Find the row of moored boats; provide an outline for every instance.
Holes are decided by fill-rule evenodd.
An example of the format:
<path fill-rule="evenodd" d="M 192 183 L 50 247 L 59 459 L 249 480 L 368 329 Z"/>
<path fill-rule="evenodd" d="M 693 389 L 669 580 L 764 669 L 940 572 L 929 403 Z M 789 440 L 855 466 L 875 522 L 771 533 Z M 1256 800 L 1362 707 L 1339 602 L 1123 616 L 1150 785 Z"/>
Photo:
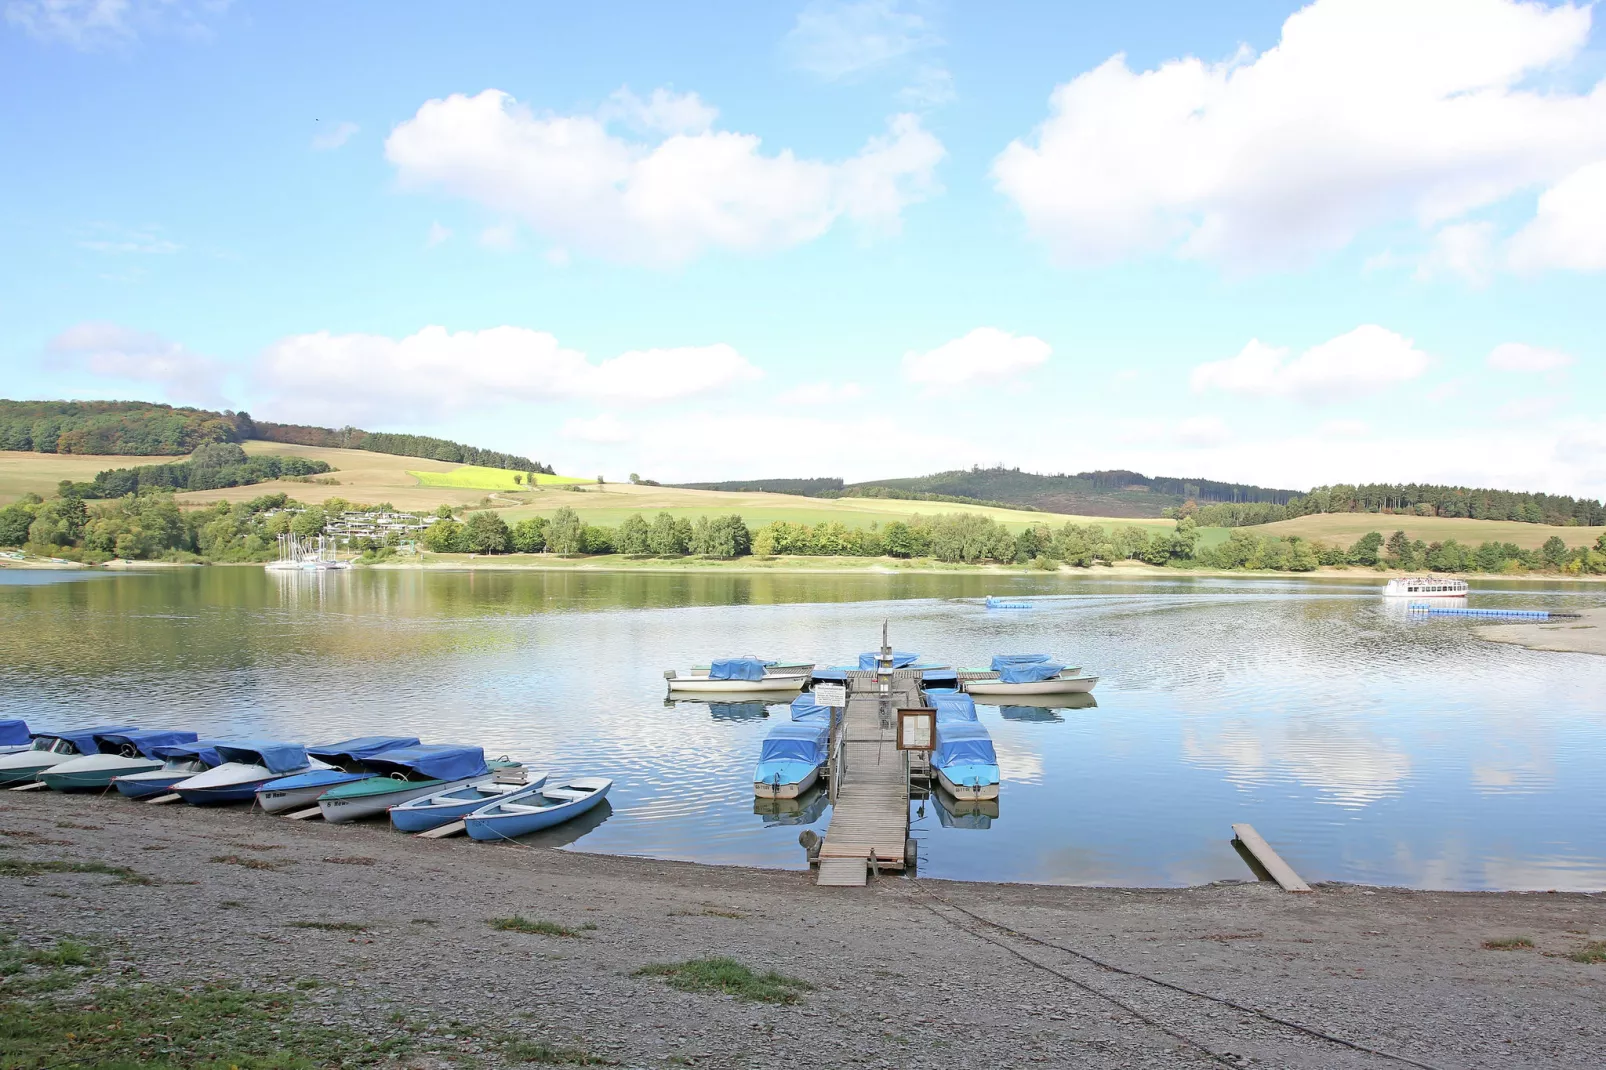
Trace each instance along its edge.
<path fill-rule="evenodd" d="M 321 817 L 334 823 L 386 815 L 397 830 L 416 833 L 447 829 L 459 821 L 468 835 L 477 840 L 511 839 L 567 821 L 595 807 L 607 796 L 613 782 L 599 777 L 574 777 L 555 782 L 525 765 L 505 758 L 488 761 L 481 747 L 452 744 L 424 744 L 416 737 L 368 736 L 322 745 L 263 740 L 202 740 L 196 732 L 111 725 L 59 732 L 32 732 L 22 720 L 0 720 L 0 787 L 42 786 L 59 791 L 116 791 L 130 799 L 212 805 L 255 801 L 267 812 Z"/>

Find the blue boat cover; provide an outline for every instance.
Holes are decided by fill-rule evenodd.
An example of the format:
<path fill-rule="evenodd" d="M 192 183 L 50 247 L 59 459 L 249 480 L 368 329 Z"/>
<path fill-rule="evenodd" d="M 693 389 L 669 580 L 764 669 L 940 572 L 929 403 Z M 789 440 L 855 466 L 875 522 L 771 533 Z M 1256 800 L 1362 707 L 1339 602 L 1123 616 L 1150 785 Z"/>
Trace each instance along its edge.
<path fill-rule="evenodd" d="M 127 732 L 103 733 L 97 736 L 97 743 L 102 753 L 114 753 L 126 746 L 132 746 L 142 756 L 153 759 L 159 758 L 154 748 L 174 744 L 192 743 L 198 739 L 198 734 L 191 731 L 157 730 L 136 730 Z"/>
<path fill-rule="evenodd" d="M 936 734 L 937 745 L 932 754 L 931 764 L 939 768 L 945 768 L 955 765 L 998 765 L 992 740 L 986 728 L 978 723 L 962 722 L 938 723 Z"/>
<path fill-rule="evenodd" d="M 970 695 L 961 693 L 946 693 L 929 689 L 926 693 L 930 704 L 937 710 L 936 719 L 938 723 L 966 721 L 975 723 L 978 719 L 974 700 Z"/>
<path fill-rule="evenodd" d="M 992 659 L 990 668 L 994 671 L 1001 671 L 1008 667 L 1046 663 L 1052 660 L 1049 654 L 1006 654 L 1004 655 L 995 655 Z"/>
<path fill-rule="evenodd" d="M 306 747 L 307 755 L 327 761 L 349 760 L 358 761 L 389 750 L 418 745 L 421 741 L 416 737 L 388 736 L 367 736 L 350 739 L 335 743 Z"/>
<path fill-rule="evenodd" d="M 489 772 L 482 747 L 447 744 L 435 744 L 404 747 L 381 753 L 366 760 L 367 765 L 381 775 L 396 772 L 413 771 L 429 779 L 446 780 L 464 779 Z"/>
<path fill-rule="evenodd" d="M 167 760 L 195 758 L 213 768 L 224 763 L 216 748 L 220 741 L 208 740 L 199 740 L 191 742 L 178 744 L 160 745 L 152 748 L 152 756 Z"/>
<path fill-rule="evenodd" d="M 1065 667 L 1063 664 L 1052 662 L 1008 665 L 1000 669 L 1000 681 L 1004 683 L 1033 683 L 1057 677 Z"/>
<path fill-rule="evenodd" d="M 822 720 L 829 723 L 831 716 L 831 707 L 817 704 L 813 700 L 813 693 L 806 692 L 797 696 L 792 702 L 790 708 L 792 721 L 813 721 Z"/>
<path fill-rule="evenodd" d="M 375 774 L 350 772 L 332 768 L 330 769 L 314 769 L 269 781 L 263 785 L 261 791 L 287 790 L 318 786 L 332 786 L 371 778 Z"/>
<path fill-rule="evenodd" d="M 100 753 L 97 741 L 98 736 L 114 733 L 125 733 L 139 730 L 133 726 L 106 725 L 91 728 L 38 734 L 42 738 L 65 739 L 74 744 L 80 754 L 89 755 Z"/>
<path fill-rule="evenodd" d="M 794 761 L 813 766 L 827 761 L 829 726 L 816 722 L 788 722 L 782 721 L 774 726 L 762 744 L 759 763 L 778 761 Z"/>
<path fill-rule="evenodd" d="M 756 658 L 746 657 L 713 660 L 708 679 L 715 680 L 756 681 L 764 679 L 766 663 Z"/>
<path fill-rule="evenodd" d="M 20 746 L 30 743 L 32 736 L 25 721 L 21 719 L 6 719 L 0 721 L 0 746 Z"/>
<path fill-rule="evenodd" d="M 926 683 L 949 684 L 956 685 L 958 680 L 957 671 L 950 667 L 942 667 L 938 668 L 922 668 L 922 681 Z"/>
<path fill-rule="evenodd" d="M 905 668 L 911 666 L 920 656 L 916 653 L 892 651 L 892 668 Z M 877 651 L 861 653 L 858 660 L 858 667 L 862 670 L 873 670 L 879 668 L 881 654 Z"/>
<path fill-rule="evenodd" d="M 260 740 L 246 740 L 215 744 L 215 748 L 223 763 L 236 763 L 262 765 L 273 773 L 289 773 L 298 771 L 306 767 L 308 763 L 305 747 L 300 744 Z"/>
<path fill-rule="evenodd" d="M 827 682 L 846 683 L 848 672 L 853 671 L 848 667 L 827 667 L 813 669 L 812 678 L 818 682 Z"/>

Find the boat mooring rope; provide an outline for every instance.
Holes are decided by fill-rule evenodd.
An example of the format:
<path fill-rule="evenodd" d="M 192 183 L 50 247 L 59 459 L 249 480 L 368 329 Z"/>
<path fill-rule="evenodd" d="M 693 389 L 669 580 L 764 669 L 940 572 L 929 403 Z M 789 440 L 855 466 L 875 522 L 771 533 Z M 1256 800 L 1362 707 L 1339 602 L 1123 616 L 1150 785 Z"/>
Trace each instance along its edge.
<path fill-rule="evenodd" d="M 1062 952 L 1102 969 L 1239 1011 L 1316 1039 L 1422 1070 L 1443 1070 L 1437 1066 L 1376 1048 L 1280 1017 L 1269 1012 L 1104 961 L 1084 952 L 1023 933 L 971 911 L 930 890 L 918 877 L 911 877 L 910 883 L 931 898 L 985 926 L 1020 940 Z M 1241 1064 L 1158 1022 L 1115 997 L 1036 960 L 982 932 L 966 928 L 926 902 L 927 909 L 953 926 L 1009 952 L 1024 961 L 1119 1007 L 1153 1027 L 1206 1054 L 1215 1061 L 1233 1067 Z"/>

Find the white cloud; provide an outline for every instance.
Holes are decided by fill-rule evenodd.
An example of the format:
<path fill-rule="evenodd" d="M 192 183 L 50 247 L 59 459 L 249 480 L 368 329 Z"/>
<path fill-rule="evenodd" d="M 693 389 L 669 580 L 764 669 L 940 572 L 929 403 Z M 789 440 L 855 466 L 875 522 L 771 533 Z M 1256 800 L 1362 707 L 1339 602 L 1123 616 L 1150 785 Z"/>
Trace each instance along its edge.
<path fill-rule="evenodd" d="M 127 227 L 106 223 L 97 223 L 84 228 L 80 233 L 77 243 L 80 248 L 96 252 L 117 255 L 170 255 L 178 252 L 182 247 L 165 236 L 159 226 Z"/>
<path fill-rule="evenodd" d="M 800 159 L 787 149 L 767 156 L 755 135 L 710 130 L 675 134 L 658 141 L 628 140 L 609 132 L 602 118 L 586 115 L 538 117 L 503 92 L 488 89 L 475 96 L 458 95 L 426 102 L 413 117 L 399 124 L 386 141 L 386 154 L 404 187 L 440 190 L 525 222 L 563 246 L 616 259 L 664 264 L 688 261 L 711 247 L 752 252 L 788 247 L 817 238 L 843 217 L 871 229 L 896 230 L 903 209 L 935 190 L 934 170 L 945 150 L 913 114 L 892 117 L 887 134 L 871 138 L 859 154 L 837 163 Z M 690 113 L 683 97 L 664 111 Z"/>
<path fill-rule="evenodd" d="M 1233 437 L 1230 429 L 1221 418 L 1209 414 L 1185 418 L 1177 424 L 1174 434 L 1177 442 L 1185 446 L 1202 447 L 1218 446 L 1228 441 Z"/>
<path fill-rule="evenodd" d="M 825 381 L 802 384 L 782 392 L 775 397 L 775 401 L 780 404 L 797 405 L 826 405 L 857 400 L 863 396 L 863 388 L 857 382 L 834 383 Z"/>
<path fill-rule="evenodd" d="M 217 362 L 154 334 L 107 323 L 84 323 L 72 327 L 51 339 L 47 347 L 48 362 L 60 367 L 86 372 L 95 377 L 157 384 L 173 399 L 211 403 L 219 400 L 221 369 Z"/>
<path fill-rule="evenodd" d="M 1483 222 L 1447 224 L 1435 234 L 1431 250 L 1418 265 L 1415 276 L 1418 280 L 1427 281 L 1445 274 L 1459 276 L 1475 286 L 1482 286 L 1488 283 L 1495 258 L 1494 247 L 1495 229 L 1493 223 Z"/>
<path fill-rule="evenodd" d="M 1323 422 L 1319 427 L 1317 433 L 1323 436 L 1335 438 L 1361 438 L 1371 433 L 1371 426 L 1364 421 L 1352 419 L 1334 419 Z"/>
<path fill-rule="evenodd" d="M 718 115 L 717 109 L 704 103 L 696 93 L 678 94 L 665 88 L 656 88 L 645 101 L 625 86 L 611 95 L 598 116 L 604 120 L 618 119 L 637 129 L 670 135 L 704 133 L 711 128 Z"/>
<path fill-rule="evenodd" d="M 312 149 L 321 151 L 327 151 L 339 148 L 348 142 L 360 129 L 357 123 L 347 121 L 342 121 L 337 123 L 319 124 L 322 128 L 311 140 Z"/>
<path fill-rule="evenodd" d="M 453 230 L 433 220 L 427 233 L 425 244 L 425 248 L 433 248 L 449 240 L 453 234 Z"/>
<path fill-rule="evenodd" d="M 1494 415 L 1501 420 L 1521 423 L 1548 416 L 1555 411 L 1561 399 L 1554 396 L 1513 399 L 1497 407 Z"/>
<path fill-rule="evenodd" d="M 1197 365 L 1190 376 L 1194 392 L 1216 390 L 1248 396 L 1291 397 L 1314 403 L 1342 400 L 1378 392 L 1420 377 L 1429 368 L 1430 358 L 1408 339 L 1377 325 L 1363 325 L 1341 336 L 1311 348 L 1289 361 L 1289 349 L 1269 346 L 1254 338 L 1234 358 Z"/>
<path fill-rule="evenodd" d="M 37 39 L 61 42 L 84 52 L 133 44 L 143 32 L 172 33 L 183 37 L 204 38 L 211 36 L 210 23 L 230 6 L 230 0 L 7 0 L 4 11 L 6 20 Z"/>
<path fill-rule="evenodd" d="M 484 228 L 479 235 L 479 243 L 486 248 L 508 251 L 517 247 L 518 225 L 512 221 L 503 222 Z"/>
<path fill-rule="evenodd" d="M 1486 0 L 1317 0 L 1286 19 L 1278 46 L 1258 56 L 1247 50 L 1222 63 L 1183 58 L 1137 74 L 1120 55 L 1054 89 L 1050 115 L 1031 141 L 1013 141 L 994 161 L 995 184 L 1020 208 L 1030 229 L 1066 260 L 1097 262 L 1161 248 L 1242 268 L 1286 262 L 1344 246 L 1365 228 L 1409 217 L 1431 228 L 1561 177 L 1606 154 L 1606 81 L 1587 95 L 1530 89 L 1528 79 L 1568 64 L 1589 41 L 1591 7 Z"/>
<path fill-rule="evenodd" d="M 907 352 L 903 358 L 903 372 L 906 380 L 931 387 L 957 386 L 981 380 L 997 380 L 1014 376 L 1041 365 L 1048 360 L 1052 350 L 1047 342 L 1032 336 L 1017 336 L 995 328 L 981 327 L 925 353 Z"/>
<path fill-rule="evenodd" d="M 926 17 L 889 0 L 863 0 L 849 3 L 814 0 L 803 7 L 783 46 L 796 66 L 829 81 L 849 79 L 880 68 L 941 44 Z"/>
<path fill-rule="evenodd" d="M 1509 251 L 1510 264 L 1519 271 L 1534 271 L 1549 267 L 1579 270 L 1606 270 L 1606 160 L 1600 160 L 1579 169 L 1539 196 L 1536 217 L 1512 239 Z M 1606 91 L 1597 86 L 1596 96 L 1606 95 Z"/>
<path fill-rule="evenodd" d="M 1495 347 L 1488 356 L 1486 362 L 1489 368 L 1503 371 L 1531 373 L 1556 372 L 1571 366 L 1575 361 L 1571 355 L 1555 350 L 1519 343 L 1505 343 Z"/>
<path fill-rule="evenodd" d="M 591 419 L 573 418 L 565 422 L 560 432 L 563 437 L 598 444 L 614 444 L 630 441 L 633 437 L 629 428 L 613 414 L 605 413 Z"/>
<path fill-rule="evenodd" d="M 377 335 L 319 332 L 288 337 L 268 348 L 258 362 L 257 377 L 261 389 L 273 398 L 278 411 L 291 411 L 296 418 L 325 418 L 343 422 L 378 414 L 392 422 L 402 417 L 429 418 L 451 413 L 491 409 L 509 404 L 583 400 L 647 404 L 702 395 L 760 378 L 762 373 L 728 344 L 630 351 L 594 364 L 580 351 L 562 347 L 552 334 L 511 326 L 452 333 L 437 325 L 400 339 Z"/>

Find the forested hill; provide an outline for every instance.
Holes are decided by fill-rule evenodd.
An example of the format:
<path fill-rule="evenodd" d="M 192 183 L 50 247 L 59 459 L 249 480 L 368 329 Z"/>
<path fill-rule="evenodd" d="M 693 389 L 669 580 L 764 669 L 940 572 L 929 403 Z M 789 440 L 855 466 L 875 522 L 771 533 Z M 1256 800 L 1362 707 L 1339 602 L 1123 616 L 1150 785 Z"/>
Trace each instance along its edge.
<path fill-rule="evenodd" d="M 935 500 L 969 500 L 1005 504 L 1056 513 L 1121 517 L 1156 517 L 1191 500 L 1198 502 L 1261 502 L 1283 504 L 1299 494 L 1295 491 L 1200 479 L 1149 477 L 1135 472 L 1120 470 L 1047 475 L 1025 472 L 1017 468 L 976 468 L 948 471 L 920 477 L 884 479 L 845 486 L 842 496 L 888 497 L 932 495 Z"/>
<path fill-rule="evenodd" d="M 0 401 L 0 450 L 71 454 L 147 456 L 174 456 L 191 454 L 199 445 L 256 439 L 313 446 L 350 449 L 528 472 L 553 473 L 552 468 L 524 457 L 426 436 L 366 431 L 351 427 L 339 429 L 254 421 L 247 412 L 220 412 L 143 402 L 93 401 Z"/>

